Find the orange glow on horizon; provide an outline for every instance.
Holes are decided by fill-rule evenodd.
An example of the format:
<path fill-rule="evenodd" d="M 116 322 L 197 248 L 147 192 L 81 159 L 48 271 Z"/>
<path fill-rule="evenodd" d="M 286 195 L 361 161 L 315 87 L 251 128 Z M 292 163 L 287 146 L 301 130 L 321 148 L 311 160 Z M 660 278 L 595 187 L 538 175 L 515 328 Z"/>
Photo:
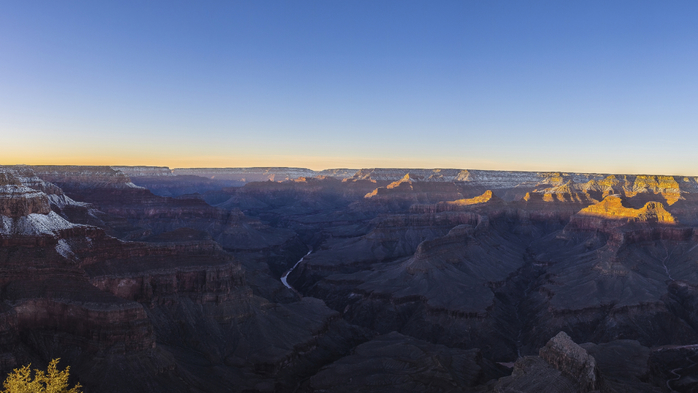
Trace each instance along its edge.
<path fill-rule="evenodd" d="M 495 155 L 485 150 L 457 155 L 453 153 L 438 155 L 416 151 L 399 154 L 392 149 L 379 150 L 370 156 L 351 155 L 351 148 L 330 157 L 326 152 L 304 148 L 302 154 L 272 154 L 280 149 L 272 145 L 267 151 L 255 144 L 249 144 L 249 148 L 238 144 L 222 143 L 215 145 L 166 139 L 145 139 L 139 143 L 126 141 L 122 134 L 109 141 L 101 134 L 93 140 L 55 132 L 49 137 L 38 132 L 17 130 L 3 137 L 2 143 L 5 151 L 0 156 L 0 165 L 87 165 L 122 166 L 159 166 L 172 168 L 233 167 L 297 167 L 318 170 L 334 168 L 443 168 L 518 171 L 551 172 L 693 176 L 698 175 L 698 169 L 692 173 L 693 168 L 681 162 L 675 162 L 671 165 L 659 159 L 646 161 L 640 167 L 622 159 L 609 160 L 594 158 L 580 161 L 571 159 L 558 162 L 552 157 L 533 153 L 520 156 L 501 154 Z M 291 147 L 285 151 L 299 151 L 298 147 Z"/>
<path fill-rule="evenodd" d="M 16 154 L 11 156 L 5 155 L 0 158 L 0 165 L 70 165 L 93 166 L 156 166 L 173 168 L 208 168 L 245 167 L 296 167 L 312 169 L 317 171 L 334 168 L 350 168 L 354 169 L 369 168 L 445 168 L 514 171 L 551 172 L 623 174 L 637 174 L 687 176 L 697 176 L 690 173 L 663 172 L 659 170 L 629 170 L 620 166 L 609 165 L 606 169 L 598 165 L 581 165 L 576 168 L 569 168 L 569 165 L 562 165 L 558 168 L 527 163 L 523 164 L 451 158 L 441 159 L 420 158 L 416 159 L 396 158 L 295 156 L 195 156 L 169 157 L 153 155 L 136 156 L 98 155 L 71 156 L 57 155 L 26 156 L 22 157 Z"/>

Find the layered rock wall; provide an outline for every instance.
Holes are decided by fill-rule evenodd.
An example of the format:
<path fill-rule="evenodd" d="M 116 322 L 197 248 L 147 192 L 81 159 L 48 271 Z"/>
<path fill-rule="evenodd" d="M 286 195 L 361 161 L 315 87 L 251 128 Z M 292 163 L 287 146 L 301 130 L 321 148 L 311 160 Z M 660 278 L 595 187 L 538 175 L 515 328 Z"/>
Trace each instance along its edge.
<path fill-rule="evenodd" d="M 539 350 L 539 356 L 554 367 L 562 372 L 574 380 L 581 387 L 582 391 L 591 391 L 599 389 L 599 382 L 596 367 L 596 360 L 578 345 L 564 332 L 560 332 L 547 343 L 544 347 Z"/>
<path fill-rule="evenodd" d="M 60 187 L 81 188 L 139 188 L 133 184 L 128 176 L 122 172 L 107 166 L 32 166 L 32 168 L 41 179 L 59 185 Z"/>

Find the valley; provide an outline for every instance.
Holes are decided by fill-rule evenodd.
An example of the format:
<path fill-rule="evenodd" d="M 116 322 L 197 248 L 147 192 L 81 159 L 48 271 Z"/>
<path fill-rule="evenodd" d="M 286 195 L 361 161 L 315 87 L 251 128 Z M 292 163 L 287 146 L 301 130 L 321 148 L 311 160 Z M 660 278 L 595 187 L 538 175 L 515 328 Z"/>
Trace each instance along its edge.
<path fill-rule="evenodd" d="M 392 392 L 690 392 L 698 390 L 698 231 L 698 178 L 677 176 L 435 169 L 410 169 L 196 168 L 77 166 L 0 166 L 0 370 L 4 373 L 28 363 L 43 367 L 56 356 L 71 367 L 71 376 L 90 392 Z"/>

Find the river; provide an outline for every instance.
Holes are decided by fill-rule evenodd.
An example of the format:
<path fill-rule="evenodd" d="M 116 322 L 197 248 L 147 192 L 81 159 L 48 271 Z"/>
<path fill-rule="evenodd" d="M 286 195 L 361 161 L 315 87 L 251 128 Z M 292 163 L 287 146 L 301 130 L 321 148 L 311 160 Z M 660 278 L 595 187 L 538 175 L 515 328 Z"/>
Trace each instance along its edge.
<path fill-rule="evenodd" d="M 306 256 L 312 253 L 312 249 L 311 248 L 305 256 L 304 256 L 294 264 L 294 266 L 290 269 L 281 277 L 281 281 L 286 287 L 290 289 L 294 289 L 288 284 L 287 279 L 288 275 L 301 263 Z"/>

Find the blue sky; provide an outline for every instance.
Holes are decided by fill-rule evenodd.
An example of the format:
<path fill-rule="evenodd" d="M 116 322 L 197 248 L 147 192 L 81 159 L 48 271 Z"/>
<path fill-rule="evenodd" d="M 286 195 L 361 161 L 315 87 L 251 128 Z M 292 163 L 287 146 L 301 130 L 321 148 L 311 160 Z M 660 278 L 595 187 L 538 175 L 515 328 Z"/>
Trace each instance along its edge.
<path fill-rule="evenodd" d="M 0 164 L 26 163 L 164 165 L 172 167 L 211 166 L 394 167 L 446 167 L 492 169 L 698 174 L 698 161 L 693 156 L 698 143 L 698 4 L 690 2 L 628 1 L 322 1 L 146 1 L 8 1 L 0 3 L 0 135 L 3 147 Z"/>

